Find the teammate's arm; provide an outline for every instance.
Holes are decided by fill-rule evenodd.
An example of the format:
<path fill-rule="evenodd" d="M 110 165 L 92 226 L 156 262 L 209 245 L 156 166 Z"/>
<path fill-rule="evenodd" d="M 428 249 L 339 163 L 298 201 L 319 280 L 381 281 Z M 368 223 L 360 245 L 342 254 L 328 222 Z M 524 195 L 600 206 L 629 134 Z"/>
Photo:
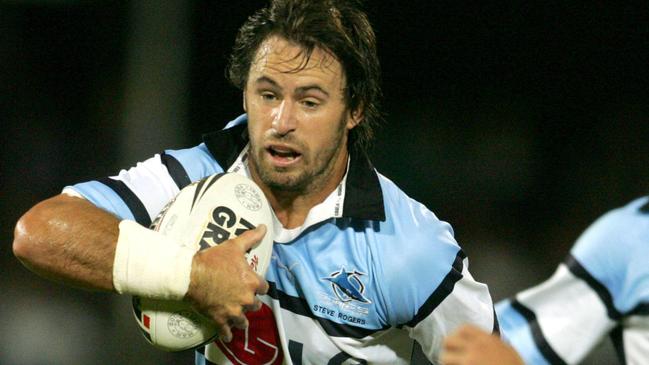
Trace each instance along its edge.
<path fill-rule="evenodd" d="M 516 351 L 497 336 L 489 333 L 475 326 L 469 325 L 464 325 L 445 338 L 443 346 L 443 351 L 440 359 L 443 365 L 525 365 Z"/>

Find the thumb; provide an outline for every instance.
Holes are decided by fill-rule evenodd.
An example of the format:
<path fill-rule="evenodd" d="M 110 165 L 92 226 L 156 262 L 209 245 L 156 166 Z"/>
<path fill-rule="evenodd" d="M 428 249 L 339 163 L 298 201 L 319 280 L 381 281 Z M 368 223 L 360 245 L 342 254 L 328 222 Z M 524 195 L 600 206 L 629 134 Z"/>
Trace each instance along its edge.
<path fill-rule="evenodd" d="M 259 224 L 256 228 L 246 231 L 234 239 L 240 247 L 246 252 L 253 248 L 262 240 L 268 230 L 264 224 Z"/>

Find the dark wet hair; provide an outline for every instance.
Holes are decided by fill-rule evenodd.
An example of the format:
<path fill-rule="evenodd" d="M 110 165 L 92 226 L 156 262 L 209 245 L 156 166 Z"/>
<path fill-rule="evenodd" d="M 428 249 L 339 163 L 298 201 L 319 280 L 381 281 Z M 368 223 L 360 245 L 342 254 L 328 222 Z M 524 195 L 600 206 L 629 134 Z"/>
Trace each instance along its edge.
<path fill-rule="evenodd" d="M 239 30 L 230 58 L 227 73 L 229 79 L 237 87 L 243 90 L 246 84 L 251 64 L 261 43 L 271 36 L 279 36 L 303 48 L 304 65 L 306 65 L 314 49 L 319 48 L 329 52 L 341 63 L 346 80 L 345 101 L 349 110 L 362 112 L 363 119 L 349 134 L 350 146 L 366 148 L 373 137 L 373 127 L 380 121 L 379 100 L 381 96 L 380 79 L 380 67 L 376 51 L 376 41 L 374 32 L 365 13 L 361 9 L 358 1 L 346 0 L 273 0 L 269 5 L 249 17 Z"/>

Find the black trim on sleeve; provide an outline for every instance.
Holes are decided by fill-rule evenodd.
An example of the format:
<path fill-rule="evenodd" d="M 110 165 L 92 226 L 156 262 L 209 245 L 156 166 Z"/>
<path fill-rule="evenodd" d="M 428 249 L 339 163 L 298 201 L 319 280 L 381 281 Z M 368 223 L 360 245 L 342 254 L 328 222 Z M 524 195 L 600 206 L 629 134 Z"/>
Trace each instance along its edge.
<path fill-rule="evenodd" d="M 162 162 L 166 167 L 171 177 L 179 189 L 181 189 L 192 183 L 187 173 L 179 161 L 174 157 L 170 155 L 163 152 L 160 156 Z"/>
<path fill-rule="evenodd" d="M 614 306 L 612 297 L 608 289 L 589 273 L 578 261 L 575 257 L 570 254 L 569 253 L 564 262 L 572 274 L 587 283 L 590 288 L 595 291 L 600 299 L 604 304 L 606 306 L 608 315 L 612 320 L 617 321 L 622 318 L 622 315 Z"/>
<path fill-rule="evenodd" d="M 627 313 L 625 314 L 628 315 L 634 315 L 645 316 L 649 315 L 649 303 L 639 303 L 639 304 Z"/>
<path fill-rule="evenodd" d="M 515 299 L 511 299 L 511 307 L 524 317 L 530 328 L 532 335 L 534 341 L 539 350 L 548 362 L 549 362 L 553 365 L 567 365 L 567 363 L 558 355 L 547 341 L 541 329 L 535 314 L 534 312 Z"/>
<path fill-rule="evenodd" d="M 129 209 L 138 223 L 146 227 L 151 226 L 151 218 L 142 202 L 139 199 L 128 187 L 125 183 L 119 180 L 115 180 L 108 177 L 104 177 L 97 180 L 110 188 L 122 199 Z"/>
<path fill-rule="evenodd" d="M 431 314 L 439 305 L 443 300 L 451 294 L 456 283 L 463 277 L 462 273 L 463 267 L 463 261 L 466 255 L 462 250 L 459 250 L 453 262 L 452 267 L 440 284 L 422 306 L 414 317 L 405 325 L 412 327 L 416 326 L 420 322 Z"/>

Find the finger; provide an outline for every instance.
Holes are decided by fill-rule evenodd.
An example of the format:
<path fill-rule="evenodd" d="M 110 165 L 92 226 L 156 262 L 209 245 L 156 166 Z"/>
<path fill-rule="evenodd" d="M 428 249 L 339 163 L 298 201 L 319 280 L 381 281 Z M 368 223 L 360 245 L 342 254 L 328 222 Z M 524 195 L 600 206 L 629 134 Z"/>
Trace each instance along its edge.
<path fill-rule="evenodd" d="M 462 325 L 453 332 L 451 336 L 460 339 L 467 340 L 471 340 L 480 337 L 483 333 L 487 333 L 482 330 L 472 325 Z"/>
<path fill-rule="evenodd" d="M 266 233 L 267 229 L 264 224 L 260 224 L 260 225 L 253 229 L 244 232 L 232 240 L 245 252 L 247 252 L 258 244 L 262 240 Z"/>
<path fill-rule="evenodd" d="M 219 327 L 218 332 L 219 332 L 221 341 L 228 343 L 232 340 L 232 333 L 230 328 L 227 324 Z"/>
<path fill-rule="evenodd" d="M 262 276 L 258 275 L 258 277 L 260 280 L 260 285 L 258 285 L 258 287 L 256 291 L 256 294 L 261 295 L 263 295 L 267 293 L 269 289 L 269 285 L 268 283 Z"/>
<path fill-rule="evenodd" d="M 440 363 L 443 365 L 458 365 L 462 364 L 462 356 L 459 354 L 447 352 L 443 352 L 440 357 Z"/>
<path fill-rule="evenodd" d="M 243 308 L 244 312 L 252 312 L 260 310 L 262 306 L 262 304 L 261 300 L 257 297 L 255 296 L 253 303 L 249 305 L 244 305 Z"/>
<path fill-rule="evenodd" d="M 443 344 L 443 348 L 448 351 L 452 351 L 457 352 L 461 351 L 465 346 L 466 343 L 464 339 L 461 338 L 456 334 L 448 336 L 444 339 Z"/>
<path fill-rule="evenodd" d="M 245 315 L 241 315 L 231 319 L 229 322 L 231 328 L 237 328 L 243 330 L 244 330 L 249 327 L 249 323 Z"/>

